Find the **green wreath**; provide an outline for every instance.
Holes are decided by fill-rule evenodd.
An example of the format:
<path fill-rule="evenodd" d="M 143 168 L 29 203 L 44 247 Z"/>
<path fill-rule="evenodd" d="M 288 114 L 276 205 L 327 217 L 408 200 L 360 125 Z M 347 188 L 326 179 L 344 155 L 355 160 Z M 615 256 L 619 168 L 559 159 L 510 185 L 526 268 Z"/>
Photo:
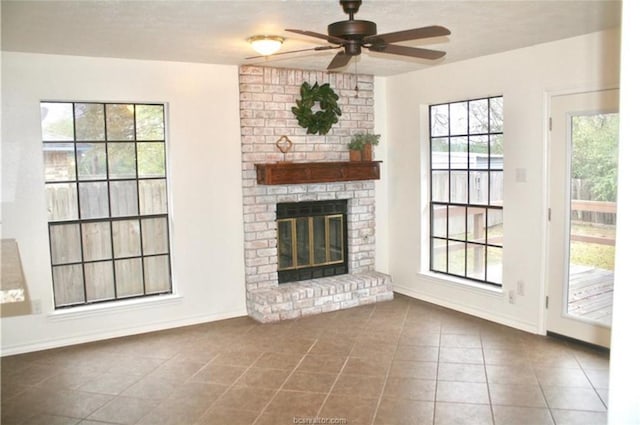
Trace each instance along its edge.
<path fill-rule="evenodd" d="M 341 112 L 337 102 L 339 97 L 332 89 L 328 83 L 319 86 L 317 82 L 312 86 L 307 82 L 305 82 L 301 85 L 300 92 L 301 98 L 295 101 L 297 106 L 292 107 L 291 110 L 296 117 L 300 126 L 307 129 L 307 134 L 317 134 L 324 135 L 328 133 L 333 124 L 337 123 Z M 313 112 L 312 109 L 317 102 L 319 102 L 320 110 Z"/>

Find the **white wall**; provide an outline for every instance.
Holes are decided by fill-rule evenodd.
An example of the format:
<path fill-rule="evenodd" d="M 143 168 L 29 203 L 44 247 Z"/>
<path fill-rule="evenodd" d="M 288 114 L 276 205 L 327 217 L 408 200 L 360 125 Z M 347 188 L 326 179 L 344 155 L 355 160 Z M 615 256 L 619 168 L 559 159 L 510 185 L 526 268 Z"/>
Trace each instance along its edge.
<path fill-rule="evenodd" d="M 6 354 L 206 321 L 246 314 L 243 263 L 243 254 L 238 76 L 236 66 L 227 66 L 13 53 L 2 52 L 2 238 L 17 238 L 31 298 L 42 301 L 42 314 L 2 318 L 2 352 Z M 169 189 L 172 232 L 173 283 L 178 296 L 159 301 L 136 303 L 124 309 L 102 307 L 97 311 L 80 314 L 53 314 L 52 289 L 44 191 L 39 104 L 42 100 L 129 102 L 166 102 L 168 122 Z"/>
<path fill-rule="evenodd" d="M 542 332 L 544 323 L 542 304 L 545 281 L 544 273 L 546 189 L 545 160 L 545 111 L 548 92 L 591 89 L 618 85 L 619 31 L 593 34 L 446 65 L 387 78 L 387 128 L 389 189 L 389 252 L 390 270 L 396 291 L 532 332 Z M 421 181 L 427 170 L 420 160 L 426 158 L 428 121 L 426 105 L 437 103 L 483 97 L 492 95 L 504 95 L 505 173 L 504 200 L 504 290 L 514 289 L 518 280 L 525 282 L 525 296 L 518 296 L 515 304 L 509 304 L 504 292 L 494 292 L 450 282 L 431 274 L 421 274 L 421 233 L 429 230 L 421 228 Z M 526 170 L 527 182 L 515 183 L 515 171 L 518 167 Z"/>
<path fill-rule="evenodd" d="M 640 64 L 637 58 L 637 41 L 640 36 L 640 30 L 636 20 L 640 12 L 640 2 L 631 0 L 623 2 L 620 116 L 618 213 L 617 218 L 615 289 L 614 293 L 610 369 L 608 424 L 640 424 L 640 391 L 637 384 L 640 379 L 640 340 L 637 336 L 637 328 L 640 321 L 640 310 L 637 305 L 640 294 L 640 288 L 638 276 L 638 243 L 640 232 L 636 210 L 638 194 L 637 182 L 638 178 L 637 162 L 640 155 L 640 144 L 638 143 L 637 118 L 640 111 L 637 100 L 640 95 Z"/>
<path fill-rule="evenodd" d="M 388 205 L 389 185 L 387 157 L 388 159 L 388 142 L 387 129 L 385 117 L 387 116 L 387 79 L 383 77 L 374 77 L 374 110 L 375 124 L 374 133 L 381 135 L 380 144 L 374 148 L 374 160 L 378 160 L 383 162 L 381 166 L 381 178 L 375 182 L 375 204 L 376 232 L 375 236 L 376 246 L 375 248 L 376 254 L 375 258 L 376 270 L 385 273 L 389 274 L 389 228 Z"/>

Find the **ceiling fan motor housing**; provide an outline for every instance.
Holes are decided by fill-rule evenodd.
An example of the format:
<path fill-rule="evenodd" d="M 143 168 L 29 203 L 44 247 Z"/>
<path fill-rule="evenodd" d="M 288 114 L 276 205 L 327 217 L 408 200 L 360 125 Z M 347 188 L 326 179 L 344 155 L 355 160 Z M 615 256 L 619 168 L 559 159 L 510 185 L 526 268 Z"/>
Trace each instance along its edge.
<path fill-rule="evenodd" d="M 349 20 L 331 23 L 328 27 L 328 34 L 331 36 L 351 41 L 354 41 L 345 45 L 345 53 L 349 55 L 359 55 L 361 52 L 361 42 L 366 37 L 377 34 L 377 27 L 374 22 L 362 20 Z"/>

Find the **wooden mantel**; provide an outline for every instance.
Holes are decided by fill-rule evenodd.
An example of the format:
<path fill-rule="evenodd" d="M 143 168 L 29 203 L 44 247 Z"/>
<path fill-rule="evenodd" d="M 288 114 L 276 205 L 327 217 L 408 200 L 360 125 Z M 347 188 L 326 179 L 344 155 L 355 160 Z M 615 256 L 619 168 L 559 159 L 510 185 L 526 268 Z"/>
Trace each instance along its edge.
<path fill-rule="evenodd" d="M 347 162 L 283 162 L 275 163 L 255 164 L 258 184 L 268 185 L 291 184 L 324 183 L 333 182 L 364 180 L 376 180 L 380 178 L 380 165 L 381 161 L 351 161 Z"/>

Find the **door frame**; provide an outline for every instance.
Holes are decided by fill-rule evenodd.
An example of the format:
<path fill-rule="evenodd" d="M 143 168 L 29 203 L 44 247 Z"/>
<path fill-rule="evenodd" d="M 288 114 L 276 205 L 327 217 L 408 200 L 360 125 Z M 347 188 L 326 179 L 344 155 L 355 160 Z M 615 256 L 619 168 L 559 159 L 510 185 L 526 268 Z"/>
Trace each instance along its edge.
<path fill-rule="evenodd" d="M 544 281 L 540 291 L 538 312 L 540 316 L 539 325 L 540 334 L 546 335 L 548 331 L 548 297 L 551 290 L 550 262 L 551 254 L 551 222 L 548 215 L 551 207 L 551 140 L 552 136 L 550 128 L 551 116 L 551 104 L 552 98 L 565 95 L 574 95 L 599 91 L 614 90 L 619 90 L 619 84 L 594 84 L 562 89 L 545 90 L 543 94 L 544 99 L 543 122 L 543 147 L 544 151 L 543 158 L 543 180 L 545 184 L 543 191 L 544 200 L 543 201 L 542 218 L 545 224 L 542 238 L 543 248 L 542 264 L 544 270 L 543 275 Z M 563 298 L 566 297 L 564 289 L 563 290 Z"/>

